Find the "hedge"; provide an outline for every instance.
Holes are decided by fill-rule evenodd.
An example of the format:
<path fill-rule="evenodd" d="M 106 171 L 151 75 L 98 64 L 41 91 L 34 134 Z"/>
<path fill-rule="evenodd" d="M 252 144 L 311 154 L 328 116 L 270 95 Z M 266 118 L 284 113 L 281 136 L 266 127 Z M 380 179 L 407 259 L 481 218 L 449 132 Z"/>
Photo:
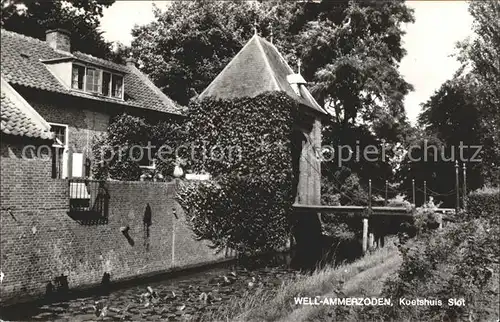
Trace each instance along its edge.
<path fill-rule="evenodd" d="M 498 219 L 500 215 L 500 188 L 492 188 L 484 187 L 486 188 L 479 189 L 470 193 L 467 198 L 467 210 L 466 212 L 469 218 L 469 219 L 476 218 L 488 218 L 496 221 L 497 225 L 499 223 Z"/>

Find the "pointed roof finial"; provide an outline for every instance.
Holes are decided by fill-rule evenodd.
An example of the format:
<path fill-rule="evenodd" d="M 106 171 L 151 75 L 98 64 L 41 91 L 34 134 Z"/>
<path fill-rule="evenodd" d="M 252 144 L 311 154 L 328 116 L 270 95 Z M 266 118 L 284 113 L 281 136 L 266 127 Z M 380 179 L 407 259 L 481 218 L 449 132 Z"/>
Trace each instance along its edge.
<path fill-rule="evenodd" d="M 299 58 L 297 63 L 298 67 L 298 74 L 301 74 L 301 68 L 302 62 L 301 64 L 301 59 Z"/>
<path fill-rule="evenodd" d="M 273 35 L 274 37 L 272 24 L 270 21 L 269 25 L 270 33 L 270 42 L 273 43 Z"/>
<path fill-rule="evenodd" d="M 254 20 L 254 35 L 257 35 L 258 31 L 257 27 L 258 25 L 256 20 Z"/>

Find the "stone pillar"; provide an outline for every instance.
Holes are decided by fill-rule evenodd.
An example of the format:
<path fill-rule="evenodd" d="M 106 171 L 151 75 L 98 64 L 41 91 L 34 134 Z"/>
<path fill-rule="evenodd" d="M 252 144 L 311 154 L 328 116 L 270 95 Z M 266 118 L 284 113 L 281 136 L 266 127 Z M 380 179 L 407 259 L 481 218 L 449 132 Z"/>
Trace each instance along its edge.
<path fill-rule="evenodd" d="M 362 246 L 362 250 L 363 254 L 365 254 L 368 248 L 368 218 L 364 218 L 362 219 L 363 223 L 363 233 Z"/>
<path fill-rule="evenodd" d="M 374 242 L 375 244 L 374 233 L 372 232 L 370 232 L 368 236 L 368 249 L 374 249 Z"/>

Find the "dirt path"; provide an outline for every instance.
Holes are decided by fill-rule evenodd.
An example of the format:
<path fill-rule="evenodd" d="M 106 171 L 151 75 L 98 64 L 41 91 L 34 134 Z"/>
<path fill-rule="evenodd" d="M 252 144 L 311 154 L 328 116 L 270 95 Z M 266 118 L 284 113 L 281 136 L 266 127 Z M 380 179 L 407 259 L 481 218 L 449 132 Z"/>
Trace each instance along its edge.
<path fill-rule="evenodd" d="M 340 292 L 330 292 L 326 294 L 319 294 L 322 298 L 349 297 L 376 297 L 381 293 L 385 280 L 390 276 L 396 273 L 403 259 L 396 253 L 389 257 L 379 264 L 362 271 L 345 281 Z M 331 307 L 326 305 L 319 305 L 317 306 L 300 306 L 285 317 L 280 321 L 318 321 L 325 320 Z"/>

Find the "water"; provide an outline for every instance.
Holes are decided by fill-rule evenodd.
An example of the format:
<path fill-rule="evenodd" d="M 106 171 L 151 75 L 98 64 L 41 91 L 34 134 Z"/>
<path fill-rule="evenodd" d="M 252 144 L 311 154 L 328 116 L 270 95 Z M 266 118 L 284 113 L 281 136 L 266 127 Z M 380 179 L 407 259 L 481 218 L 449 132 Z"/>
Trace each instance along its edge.
<path fill-rule="evenodd" d="M 48 303 L 31 303 L 3 309 L 0 315 L 5 320 L 56 321 L 93 321 L 97 320 L 112 321 L 146 321 L 198 319 L 211 311 L 217 311 L 222 307 L 254 291 L 258 288 L 275 289 L 281 285 L 284 281 L 296 276 L 296 272 L 288 268 L 289 259 L 274 256 L 271 260 L 267 258 L 254 259 L 244 263 L 226 265 L 183 274 L 176 276 L 165 277 L 160 280 L 145 282 L 110 291 L 106 294 L 95 294 L 88 296 L 80 296 L 67 300 Z"/>

